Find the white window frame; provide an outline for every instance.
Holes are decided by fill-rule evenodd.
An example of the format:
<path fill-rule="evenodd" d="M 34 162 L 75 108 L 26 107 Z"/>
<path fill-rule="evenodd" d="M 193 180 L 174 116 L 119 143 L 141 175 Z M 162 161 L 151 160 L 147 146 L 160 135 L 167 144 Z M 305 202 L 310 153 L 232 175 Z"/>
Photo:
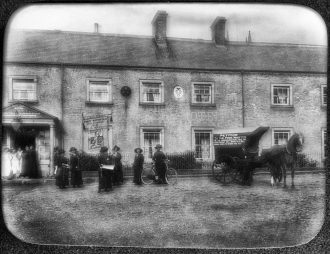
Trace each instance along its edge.
<path fill-rule="evenodd" d="M 163 147 L 162 150 L 165 151 L 165 146 L 164 141 L 165 141 L 164 137 L 164 133 L 165 129 L 163 126 L 141 126 L 140 129 L 140 146 L 143 150 L 143 153 L 145 157 L 145 161 L 148 162 L 152 161 L 151 160 L 151 158 L 148 158 L 148 154 L 146 154 L 146 152 L 144 148 L 144 133 L 153 131 L 157 130 L 160 134 L 160 143 L 162 146 Z M 154 150 L 154 146 L 152 149 Z M 154 154 L 154 151 L 153 152 Z"/>
<path fill-rule="evenodd" d="M 325 153 L 326 152 L 325 149 L 325 142 L 327 142 L 326 138 L 326 134 L 327 130 L 326 128 L 321 128 L 321 143 L 322 141 L 321 145 L 322 159 L 325 159 L 326 158 Z"/>
<path fill-rule="evenodd" d="M 110 104 L 114 101 L 112 101 L 113 96 L 112 89 L 112 84 L 111 79 L 103 78 L 87 78 L 86 83 L 86 101 L 89 103 L 98 103 L 102 104 L 106 103 Z M 101 82 L 105 84 L 103 85 L 107 87 L 108 96 L 108 100 L 105 101 L 91 100 L 90 95 L 90 84 L 94 82 Z"/>
<path fill-rule="evenodd" d="M 327 93 L 324 93 L 324 88 L 327 89 L 327 85 L 323 84 L 325 85 L 321 85 L 321 105 L 323 106 L 327 106 L 327 104 L 324 99 L 325 96 L 327 100 Z"/>
<path fill-rule="evenodd" d="M 293 128 L 288 127 L 284 128 L 280 128 L 281 127 L 277 128 L 272 128 L 272 145 L 275 145 L 275 136 L 274 138 L 275 132 L 281 132 L 279 131 L 285 132 L 289 132 L 288 140 L 292 135 L 293 133 Z"/>
<path fill-rule="evenodd" d="M 278 84 L 271 84 L 271 105 L 274 106 L 293 106 L 293 95 L 292 84 L 287 84 L 282 83 Z M 288 87 L 289 89 L 289 103 L 285 104 L 280 104 L 274 103 L 274 88 L 276 87 Z"/>
<path fill-rule="evenodd" d="M 199 105 L 207 105 L 214 104 L 214 82 L 192 82 L 191 85 L 191 100 L 192 104 Z M 195 85 L 209 85 L 211 88 L 211 93 L 210 97 L 211 97 L 209 102 L 199 102 L 195 100 Z"/>
<path fill-rule="evenodd" d="M 164 102 L 164 82 L 161 80 L 140 80 L 140 94 L 139 92 L 140 98 L 140 103 L 145 104 L 152 104 L 150 105 L 159 104 L 163 104 Z M 145 84 L 159 84 L 160 94 L 160 101 L 158 102 L 150 101 L 146 101 L 142 98 L 144 98 L 143 93 L 143 89 Z"/>
<path fill-rule="evenodd" d="M 11 76 L 10 75 L 9 80 L 9 101 L 13 101 L 32 102 L 37 102 L 38 100 L 38 83 L 37 76 L 33 75 L 29 75 L 25 76 Z M 16 80 L 31 80 L 35 87 L 35 99 L 31 100 L 25 99 L 14 99 L 14 91 L 13 87 L 15 79 Z"/>
<path fill-rule="evenodd" d="M 192 130 L 192 144 L 191 142 L 192 151 L 196 152 L 196 146 L 195 133 L 197 132 L 201 132 L 210 133 L 210 157 L 208 158 L 198 158 L 196 153 L 196 158 L 199 159 L 208 160 L 212 160 L 214 159 L 213 142 L 213 128 L 207 127 L 193 127 Z"/>

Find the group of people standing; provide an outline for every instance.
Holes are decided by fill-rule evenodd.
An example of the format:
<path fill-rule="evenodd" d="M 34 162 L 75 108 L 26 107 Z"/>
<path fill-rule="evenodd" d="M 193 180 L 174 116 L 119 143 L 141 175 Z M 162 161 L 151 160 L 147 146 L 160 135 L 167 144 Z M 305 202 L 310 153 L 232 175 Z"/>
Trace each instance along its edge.
<path fill-rule="evenodd" d="M 69 151 L 70 156 L 69 160 L 64 156 L 65 152 L 63 149 L 55 148 L 54 162 L 55 168 L 55 172 L 56 184 L 60 189 L 67 187 L 69 184 L 69 170 L 71 174 L 71 182 L 72 187 L 80 187 L 83 185 L 82 172 L 80 164 L 79 156 L 78 151 L 75 147 L 71 147 Z"/>
<path fill-rule="evenodd" d="M 34 178 L 38 178 L 42 177 L 40 166 L 38 162 L 38 156 L 36 151 L 33 146 L 26 146 L 23 151 L 19 146 L 17 149 L 11 148 L 4 148 L 2 155 L 2 176 L 8 178 L 6 179 L 11 179 L 23 177 Z"/>

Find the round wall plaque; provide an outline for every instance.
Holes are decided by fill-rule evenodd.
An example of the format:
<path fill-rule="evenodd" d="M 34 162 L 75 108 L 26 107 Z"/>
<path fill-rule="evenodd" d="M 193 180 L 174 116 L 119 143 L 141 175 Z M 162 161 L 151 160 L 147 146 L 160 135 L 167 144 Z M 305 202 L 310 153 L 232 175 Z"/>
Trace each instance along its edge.
<path fill-rule="evenodd" d="M 183 88 L 179 86 L 176 86 L 174 89 L 174 94 L 175 98 L 182 98 L 184 93 Z"/>
<path fill-rule="evenodd" d="M 122 95 L 122 96 L 127 97 L 129 97 L 131 93 L 131 91 L 130 87 L 126 86 L 123 86 L 120 91 Z"/>

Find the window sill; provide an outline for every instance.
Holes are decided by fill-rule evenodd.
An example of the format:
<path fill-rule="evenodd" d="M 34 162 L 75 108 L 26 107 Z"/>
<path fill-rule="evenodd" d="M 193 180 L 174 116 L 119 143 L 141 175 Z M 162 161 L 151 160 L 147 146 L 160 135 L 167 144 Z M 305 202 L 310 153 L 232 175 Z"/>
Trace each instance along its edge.
<path fill-rule="evenodd" d="M 327 109 L 327 105 L 322 104 L 321 107 L 322 110 L 326 110 Z"/>
<path fill-rule="evenodd" d="M 140 102 L 139 105 L 142 106 L 165 106 L 165 103 L 154 103 L 144 102 Z"/>
<path fill-rule="evenodd" d="M 271 105 L 271 108 L 275 110 L 294 110 L 294 106 L 292 105 Z"/>
<path fill-rule="evenodd" d="M 192 103 L 189 105 L 193 108 L 212 108 L 216 109 L 216 104 L 214 103 Z"/>
<path fill-rule="evenodd" d="M 112 106 L 113 104 L 113 102 L 98 102 L 86 101 L 85 104 L 88 105 L 92 106 L 96 105 L 94 106 L 105 105 Z"/>
<path fill-rule="evenodd" d="M 22 103 L 29 104 L 33 104 L 35 105 L 39 103 L 39 101 L 37 100 L 32 100 L 34 101 L 30 100 L 12 100 L 8 102 L 10 103 L 14 103 L 12 104 L 17 103 Z"/>

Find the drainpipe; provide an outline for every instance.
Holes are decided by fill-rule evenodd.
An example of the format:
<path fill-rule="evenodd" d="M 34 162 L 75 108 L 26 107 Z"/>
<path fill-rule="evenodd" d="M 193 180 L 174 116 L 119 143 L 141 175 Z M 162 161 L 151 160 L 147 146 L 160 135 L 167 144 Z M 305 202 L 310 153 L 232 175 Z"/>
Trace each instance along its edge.
<path fill-rule="evenodd" d="M 61 96 L 60 100 L 61 106 L 61 127 L 63 127 L 63 122 L 64 106 L 64 93 L 63 89 L 64 91 L 63 85 L 64 87 L 64 68 L 63 64 L 60 65 L 61 75 Z M 62 131 L 61 134 L 61 146 L 64 150 L 64 137 Z"/>
<path fill-rule="evenodd" d="M 241 71 L 241 83 L 242 99 L 242 126 L 244 129 L 245 125 L 245 102 L 244 98 L 245 100 L 244 89 L 244 76 L 243 78 L 244 73 L 245 72 Z"/>

